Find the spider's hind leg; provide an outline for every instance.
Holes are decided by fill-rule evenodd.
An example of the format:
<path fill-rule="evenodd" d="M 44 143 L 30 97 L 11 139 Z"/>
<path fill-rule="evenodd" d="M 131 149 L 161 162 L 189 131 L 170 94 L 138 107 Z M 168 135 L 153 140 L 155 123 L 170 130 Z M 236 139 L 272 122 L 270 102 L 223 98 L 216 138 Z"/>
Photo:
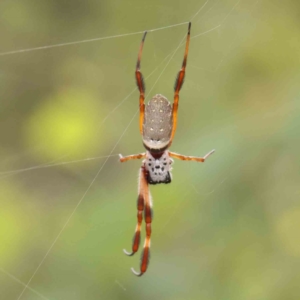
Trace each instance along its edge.
<path fill-rule="evenodd" d="M 212 150 L 203 157 L 188 156 L 179 154 L 174 152 L 169 152 L 170 157 L 176 158 L 177 159 L 190 161 L 205 162 L 205 161 L 209 156 L 215 152 L 215 150 Z"/>
<path fill-rule="evenodd" d="M 146 157 L 146 153 L 139 153 L 141 154 L 137 154 L 126 156 L 125 157 L 120 154 L 119 153 L 119 158 L 120 162 L 125 162 L 129 160 L 139 159 L 144 158 Z"/>

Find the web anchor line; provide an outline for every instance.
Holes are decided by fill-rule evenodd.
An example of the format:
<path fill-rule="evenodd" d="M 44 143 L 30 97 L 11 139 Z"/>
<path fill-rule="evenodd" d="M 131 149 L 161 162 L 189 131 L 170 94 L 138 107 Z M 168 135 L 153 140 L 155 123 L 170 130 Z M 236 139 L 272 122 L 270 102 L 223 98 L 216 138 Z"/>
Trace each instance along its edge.
<path fill-rule="evenodd" d="M 11 55 L 15 54 L 28 52 L 42 50 L 61 47 L 80 44 L 105 40 L 124 37 L 135 35 L 142 34 L 145 30 L 141 31 L 140 31 L 129 33 L 114 35 L 89 39 L 64 43 L 55 44 L 51 45 L 47 45 L 38 47 L 28 48 L 4 52 L 0 52 L 0 56 Z M 162 27 L 147 30 L 149 32 L 153 32 L 166 29 L 183 25 L 189 23 L 187 22 L 182 22 L 184 23 L 179 23 Z"/>

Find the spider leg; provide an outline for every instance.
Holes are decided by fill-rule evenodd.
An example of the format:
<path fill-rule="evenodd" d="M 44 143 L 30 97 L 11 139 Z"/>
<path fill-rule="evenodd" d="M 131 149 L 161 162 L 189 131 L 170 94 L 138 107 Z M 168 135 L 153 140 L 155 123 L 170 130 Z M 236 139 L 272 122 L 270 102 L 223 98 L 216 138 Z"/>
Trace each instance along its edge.
<path fill-rule="evenodd" d="M 203 157 L 188 156 L 182 155 L 174 152 L 170 152 L 169 150 L 169 156 L 177 159 L 191 161 L 204 162 L 209 156 L 215 152 L 215 150 L 212 150 Z"/>
<path fill-rule="evenodd" d="M 138 159 L 144 158 L 146 157 L 146 153 L 139 153 L 141 154 L 136 154 L 123 157 L 121 154 L 119 154 L 120 162 L 125 162 L 129 160 Z"/>
<path fill-rule="evenodd" d="M 126 255 L 131 256 L 138 251 L 140 240 L 141 224 L 143 219 L 144 203 L 144 182 L 143 165 L 140 169 L 139 176 L 139 188 L 137 204 L 137 211 L 138 209 L 137 216 L 137 223 L 133 240 L 132 248 L 132 252 L 128 252 L 124 248 L 123 251 Z"/>
<path fill-rule="evenodd" d="M 187 37 L 185 50 L 184 57 L 182 65 L 182 67 L 178 73 L 175 83 L 174 90 L 174 97 L 173 108 L 172 113 L 173 123 L 170 141 L 169 146 L 169 148 L 171 144 L 174 137 L 177 125 L 177 116 L 179 100 L 179 93 L 184 81 L 187 59 L 189 47 L 190 36 L 191 22 L 189 22 Z"/>
<path fill-rule="evenodd" d="M 142 167 L 143 173 L 142 172 L 143 180 L 140 182 L 143 184 L 144 198 L 144 202 L 145 206 L 144 211 L 144 215 L 146 226 L 146 236 L 142 255 L 141 257 L 140 272 L 136 272 L 133 268 L 131 268 L 132 272 L 136 275 L 139 276 L 144 275 L 142 274 L 146 272 L 148 265 L 149 261 L 150 249 L 151 228 L 152 218 L 152 204 L 151 197 L 147 180 L 147 171 L 146 171 L 144 166 Z"/>
<path fill-rule="evenodd" d="M 143 134 L 143 127 L 144 115 L 145 107 L 144 103 L 145 95 L 145 86 L 143 76 L 140 70 L 140 64 L 142 53 L 144 43 L 147 33 L 147 31 L 145 31 L 141 42 L 139 51 L 138 55 L 138 59 L 137 61 L 135 75 L 137 84 L 140 94 L 139 102 L 140 112 L 139 127 L 140 125 L 140 133 Z"/>

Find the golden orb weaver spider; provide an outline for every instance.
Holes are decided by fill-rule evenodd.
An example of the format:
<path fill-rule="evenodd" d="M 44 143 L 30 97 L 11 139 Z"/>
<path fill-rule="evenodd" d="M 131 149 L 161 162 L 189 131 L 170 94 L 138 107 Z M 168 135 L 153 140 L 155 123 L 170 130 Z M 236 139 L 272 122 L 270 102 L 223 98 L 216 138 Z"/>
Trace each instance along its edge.
<path fill-rule="evenodd" d="M 140 276 L 147 270 L 149 260 L 152 216 L 152 202 L 148 184 L 171 183 L 171 176 L 170 172 L 173 161 L 171 157 L 183 160 L 191 160 L 199 162 L 204 162 L 215 150 L 211 151 L 203 157 L 187 156 L 168 151 L 168 148 L 171 146 L 176 129 L 179 97 L 179 92 L 184 81 L 190 37 L 191 22 L 189 22 L 185 51 L 182 66 L 176 78 L 174 89 L 174 101 L 172 107 L 170 103 L 163 95 L 158 94 L 153 97 L 145 107 L 144 100 L 145 96 L 145 87 L 143 77 L 140 68 L 140 64 L 144 42 L 146 37 L 147 31 L 144 34 L 140 46 L 136 68 L 135 75 L 140 95 L 139 101 L 140 113 L 139 124 L 143 142 L 146 152 L 124 157 L 120 154 L 120 161 L 125 162 L 129 160 L 144 158 L 139 173 L 139 182 L 137 206 L 137 223 L 132 246 L 132 252 L 128 252 L 124 249 L 124 253 L 131 256 L 137 252 L 140 244 L 140 236 L 142 220 L 144 215 L 146 226 L 146 235 L 143 252 L 141 257 L 140 272 L 136 272 L 133 268 L 131 270 L 135 275 Z"/>

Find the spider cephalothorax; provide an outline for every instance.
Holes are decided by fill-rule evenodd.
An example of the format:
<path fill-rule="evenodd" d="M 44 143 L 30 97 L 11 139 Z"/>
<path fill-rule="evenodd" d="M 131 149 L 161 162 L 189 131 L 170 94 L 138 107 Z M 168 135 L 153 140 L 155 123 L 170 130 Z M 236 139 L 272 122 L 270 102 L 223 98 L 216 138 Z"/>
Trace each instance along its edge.
<path fill-rule="evenodd" d="M 204 162 L 206 158 L 214 152 L 214 149 L 203 157 L 186 156 L 168 151 L 172 143 L 176 129 L 177 123 L 177 116 L 179 97 L 179 92 L 182 86 L 184 80 L 190 37 L 191 21 L 188 27 L 188 31 L 184 56 L 182 66 L 176 78 L 174 90 L 174 100 L 173 105 L 163 96 L 158 94 L 153 97 L 145 107 L 144 101 L 145 95 L 145 88 L 142 74 L 140 70 L 140 63 L 143 47 L 147 32 L 144 33 L 140 47 L 135 73 L 137 84 L 140 94 L 139 102 L 140 112 L 140 121 L 139 119 L 140 133 L 142 134 L 143 144 L 147 151 L 143 153 L 124 157 L 120 154 L 120 161 L 123 162 L 133 159 L 139 159 L 144 158 L 139 174 L 139 188 L 137 206 L 137 223 L 131 252 L 123 251 L 130 256 L 138 251 L 140 240 L 141 225 L 144 215 L 146 226 L 146 236 L 144 245 L 144 249 L 141 259 L 140 272 L 136 272 L 133 268 L 132 272 L 140 277 L 147 269 L 149 259 L 152 215 L 152 202 L 148 184 L 171 183 L 171 167 L 173 160 L 171 157 L 183 160 L 191 160 L 199 162 Z"/>
<path fill-rule="evenodd" d="M 147 182 L 150 184 L 155 184 L 164 183 L 166 184 L 171 182 L 171 176 L 170 171 L 172 170 L 171 165 L 173 163 L 173 159 L 169 158 L 168 151 L 165 151 L 161 153 L 154 153 L 150 154 L 152 153 L 148 151 L 146 153 L 146 157 L 143 163 L 147 172 Z"/>

